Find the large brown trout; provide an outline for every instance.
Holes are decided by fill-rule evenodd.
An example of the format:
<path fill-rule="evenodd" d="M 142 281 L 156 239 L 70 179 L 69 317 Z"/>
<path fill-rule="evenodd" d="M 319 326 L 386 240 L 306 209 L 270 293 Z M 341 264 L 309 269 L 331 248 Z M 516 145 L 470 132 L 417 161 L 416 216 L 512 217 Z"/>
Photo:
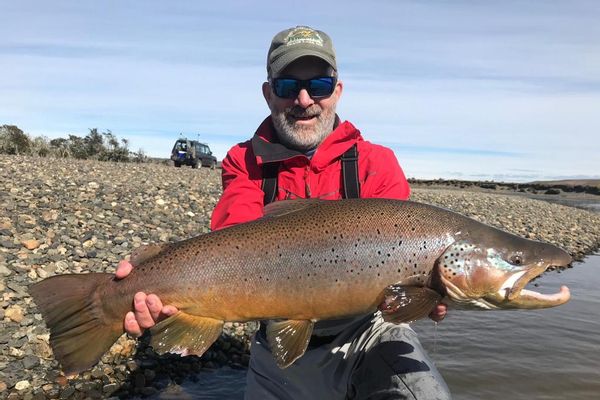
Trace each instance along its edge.
<path fill-rule="evenodd" d="M 524 289 L 527 283 L 550 266 L 567 266 L 571 261 L 569 254 L 553 245 L 524 239 L 447 210 L 415 202 L 379 199 L 357 199 L 336 201 L 298 200 L 273 203 L 267 207 L 263 218 L 175 243 L 149 246 L 132 254 L 133 272 L 124 280 L 115 280 L 113 274 L 97 273 L 54 276 L 33 285 L 30 291 L 50 330 L 50 344 L 65 373 L 75 373 L 92 367 L 124 331 L 123 320 L 137 290 L 157 294 L 164 303 L 176 306 L 181 311 L 151 328 L 151 344 L 158 353 L 201 354 L 220 336 L 224 321 L 270 320 L 266 334 L 278 364 L 283 368 L 291 364 L 305 352 L 315 321 L 340 318 L 380 311 L 386 320 L 398 323 L 412 321 L 427 315 L 439 301 L 448 301 L 480 309 L 546 308 L 566 303 L 571 295 L 564 285 L 557 294 L 547 295 Z"/>

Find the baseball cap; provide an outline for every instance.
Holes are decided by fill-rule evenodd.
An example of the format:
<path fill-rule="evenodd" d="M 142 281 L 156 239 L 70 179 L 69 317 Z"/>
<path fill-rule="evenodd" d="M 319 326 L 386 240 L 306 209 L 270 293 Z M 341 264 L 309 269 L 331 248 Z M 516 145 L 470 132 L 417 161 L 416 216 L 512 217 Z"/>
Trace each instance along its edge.
<path fill-rule="evenodd" d="M 336 57 L 331 38 L 325 33 L 307 26 L 297 26 L 282 31 L 276 34 L 273 39 L 268 52 L 267 63 L 267 71 L 269 76 L 277 76 L 291 63 L 301 57 L 308 56 L 314 56 L 324 60 L 337 72 Z"/>

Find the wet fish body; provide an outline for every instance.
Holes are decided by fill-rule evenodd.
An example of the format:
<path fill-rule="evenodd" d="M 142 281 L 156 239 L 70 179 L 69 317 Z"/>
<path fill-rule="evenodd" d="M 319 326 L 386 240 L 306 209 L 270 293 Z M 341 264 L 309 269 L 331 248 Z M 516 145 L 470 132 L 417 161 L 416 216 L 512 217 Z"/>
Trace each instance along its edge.
<path fill-rule="evenodd" d="M 554 246 L 521 238 L 444 209 L 419 203 L 385 199 L 358 199 L 338 201 L 298 200 L 273 203 L 267 207 L 265 218 L 170 244 L 148 246 L 132 254 L 133 272 L 125 279 L 116 282 L 112 274 L 85 274 L 54 276 L 34 285 L 29 289 L 51 332 L 51 346 L 66 373 L 78 372 L 90 368 L 123 332 L 122 318 L 131 308 L 132 296 L 138 291 L 157 294 L 165 304 L 175 305 L 181 312 L 152 328 L 152 346 L 160 353 L 201 354 L 220 336 L 223 321 L 274 320 L 268 326 L 267 335 L 278 364 L 284 368 L 304 353 L 315 321 L 363 314 L 381 310 L 386 320 L 397 322 L 411 321 L 426 315 L 444 298 L 464 306 L 487 309 L 502 308 L 541 308 L 559 305 L 567 301 L 570 295 L 564 286 L 558 294 L 544 295 L 524 289 L 524 285 L 551 265 L 563 266 L 571 262 L 570 255 Z"/>

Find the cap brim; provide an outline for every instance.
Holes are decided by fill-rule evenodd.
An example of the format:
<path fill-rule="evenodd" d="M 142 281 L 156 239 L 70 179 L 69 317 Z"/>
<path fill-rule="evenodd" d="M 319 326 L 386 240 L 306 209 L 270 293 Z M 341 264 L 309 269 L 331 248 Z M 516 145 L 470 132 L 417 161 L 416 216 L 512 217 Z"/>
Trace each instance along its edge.
<path fill-rule="evenodd" d="M 277 76 L 290 64 L 296 60 L 302 57 L 309 56 L 313 56 L 321 59 L 328 63 L 330 66 L 336 70 L 336 66 L 335 61 L 332 57 L 319 51 L 303 48 L 305 49 L 299 49 L 295 51 L 291 51 L 279 57 L 271 63 L 271 72 L 270 70 L 272 76 Z"/>

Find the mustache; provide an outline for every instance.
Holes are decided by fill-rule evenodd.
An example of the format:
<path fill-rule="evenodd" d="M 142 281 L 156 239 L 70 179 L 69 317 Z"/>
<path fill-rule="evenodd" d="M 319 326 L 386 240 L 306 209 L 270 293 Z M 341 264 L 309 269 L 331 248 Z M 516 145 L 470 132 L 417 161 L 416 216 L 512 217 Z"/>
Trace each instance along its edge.
<path fill-rule="evenodd" d="M 320 115 L 322 111 L 322 109 L 318 104 L 314 104 L 305 109 L 299 106 L 294 106 L 290 107 L 285 110 L 285 114 L 297 118 L 305 118 L 314 117 Z"/>

